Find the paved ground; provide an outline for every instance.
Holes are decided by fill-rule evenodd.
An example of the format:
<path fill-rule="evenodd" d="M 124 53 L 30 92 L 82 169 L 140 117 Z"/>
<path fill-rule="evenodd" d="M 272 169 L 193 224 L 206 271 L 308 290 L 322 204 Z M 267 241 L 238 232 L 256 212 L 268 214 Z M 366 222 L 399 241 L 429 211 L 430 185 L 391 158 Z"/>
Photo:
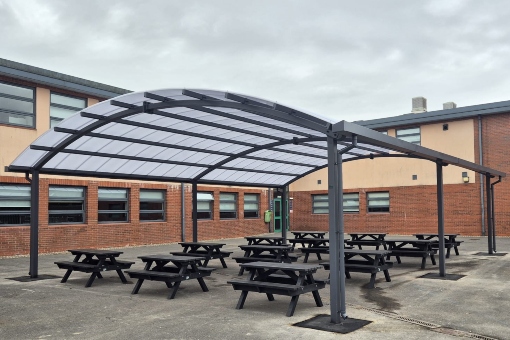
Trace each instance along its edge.
<path fill-rule="evenodd" d="M 369 274 L 353 273 L 351 280 L 347 280 L 348 317 L 373 321 L 369 325 L 352 333 L 344 335 L 292 326 L 318 314 L 329 314 L 329 285 L 320 292 L 326 306 L 317 308 L 310 293 L 300 297 L 294 317 L 285 317 L 289 297 L 275 296 L 276 300 L 269 303 L 264 294 L 250 293 L 243 310 L 234 309 L 240 294 L 225 282 L 237 276 L 238 266 L 233 260 L 227 260 L 228 269 L 222 269 L 217 259 L 210 264 L 217 269 L 206 281 L 210 291 L 203 293 L 196 281 L 183 282 L 174 300 L 166 300 L 168 289 L 162 282 L 145 282 L 138 295 L 130 295 L 134 283 L 122 284 L 114 272 L 106 272 L 102 280 L 96 279 L 92 288 L 84 288 L 88 274 L 73 273 L 67 283 L 61 284 L 59 278 L 27 282 L 17 282 L 6 278 L 27 276 L 28 257 L 0 258 L 0 339 L 238 339 L 379 339 L 452 339 L 464 336 L 481 339 L 493 338 L 510 340 L 510 254 L 502 257 L 475 256 L 475 252 L 486 251 L 486 237 L 464 237 L 460 256 L 453 255 L 447 262 L 447 272 L 467 275 L 458 281 L 446 281 L 417 278 L 429 272 L 437 272 L 437 266 L 427 265 L 426 270 L 419 270 L 420 259 L 404 258 L 403 263 L 391 269 L 392 282 L 385 282 L 383 274 L 377 281 L 375 290 L 364 288 L 369 279 Z M 146 254 L 159 254 L 182 249 L 178 244 L 125 248 L 122 259 L 136 261 L 134 268 L 144 268 L 136 256 Z M 56 275 L 60 277 L 65 273 L 52 263 L 58 260 L 71 260 L 72 256 L 66 254 L 41 255 L 39 275 Z M 244 239 L 221 240 L 228 245 L 224 247 L 241 257 L 238 244 L 246 244 Z M 510 238 L 502 238 L 497 240 L 499 252 L 510 251 Z M 320 269 L 317 277 L 327 277 L 328 273 Z M 311 254 L 311 263 L 317 260 Z"/>

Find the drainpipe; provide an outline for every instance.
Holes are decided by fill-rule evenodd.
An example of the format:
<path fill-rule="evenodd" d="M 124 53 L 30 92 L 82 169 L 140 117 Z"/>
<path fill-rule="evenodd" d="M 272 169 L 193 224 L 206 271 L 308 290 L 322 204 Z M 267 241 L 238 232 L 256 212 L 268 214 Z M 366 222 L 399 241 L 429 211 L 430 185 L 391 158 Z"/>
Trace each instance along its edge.
<path fill-rule="evenodd" d="M 481 232 L 482 236 L 485 236 L 486 232 L 485 225 L 485 214 L 484 191 L 484 176 L 481 172 L 479 175 L 480 188 L 481 208 Z M 483 159 L 482 136 L 482 124 L 481 115 L 478 115 L 478 133 L 479 155 L 479 164 L 483 166 Z"/>
<path fill-rule="evenodd" d="M 499 175 L 499 179 L 495 182 L 491 184 L 491 195 L 492 203 L 491 208 L 492 206 L 491 216 L 490 216 L 492 221 L 491 225 L 492 225 L 493 248 L 493 249 L 496 254 L 496 240 L 495 221 L 495 213 L 494 194 L 494 186 L 502 181 L 502 177 L 500 176 Z"/>
<path fill-rule="evenodd" d="M 185 184 L 183 183 L 181 183 L 181 241 L 184 242 L 186 241 L 185 228 Z"/>

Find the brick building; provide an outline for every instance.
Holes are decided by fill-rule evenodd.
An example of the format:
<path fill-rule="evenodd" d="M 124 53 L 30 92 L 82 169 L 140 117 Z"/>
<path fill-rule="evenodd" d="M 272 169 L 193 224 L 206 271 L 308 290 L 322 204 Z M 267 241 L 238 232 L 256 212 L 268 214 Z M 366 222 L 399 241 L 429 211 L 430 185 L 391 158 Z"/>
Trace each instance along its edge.
<path fill-rule="evenodd" d="M 44 175 L 40 179 L 39 252 L 61 251 L 74 247 L 106 247 L 169 243 L 191 238 L 191 186 L 178 183 L 168 183 Z M 4 172 L 4 168 L 33 141 L 43 133 L 76 111 L 130 91 L 34 67 L 0 59 L 0 255 L 28 254 L 29 248 L 30 184 L 21 173 Z M 436 225 L 435 166 L 429 162 L 413 159 L 376 159 L 347 162 L 344 168 L 346 230 L 373 230 L 405 234 L 421 231 L 435 231 Z M 510 109 L 510 103 L 496 103 L 463 108 L 454 108 L 433 112 L 424 112 L 357 123 L 392 136 L 507 172 L 505 135 Z M 263 213 L 270 205 L 273 194 L 267 189 L 199 185 L 200 196 L 198 238 L 202 240 L 246 236 L 270 231 L 270 227 L 263 219 Z M 444 170 L 446 231 L 479 236 L 484 231 L 480 180 L 474 172 L 450 166 Z M 290 220 L 291 229 L 327 229 L 328 217 L 326 213 L 327 170 L 319 170 L 293 183 L 289 188 L 292 205 Z M 496 187 L 497 228 L 499 235 L 510 235 L 508 209 L 504 206 L 508 183 L 504 181 Z M 426 109 L 426 101 L 417 99 L 414 112 Z"/>

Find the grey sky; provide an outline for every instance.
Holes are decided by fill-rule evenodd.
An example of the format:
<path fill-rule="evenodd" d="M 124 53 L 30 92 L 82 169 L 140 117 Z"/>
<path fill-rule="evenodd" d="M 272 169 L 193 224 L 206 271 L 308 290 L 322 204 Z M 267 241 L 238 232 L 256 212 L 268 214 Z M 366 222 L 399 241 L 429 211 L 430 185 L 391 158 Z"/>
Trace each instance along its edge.
<path fill-rule="evenodd" d="M 208 88 L 238 92 L 277 101 L 338 120 L 360 120 L 410 113 L 412 96 L 425 96 L 428 100 L 429 111 L 441 109 L 443 102 L 455 101 L 460 107 L 510 99 L 510 2 L 503 0 L 480 1 L 457 0 L 410 1 L 406 0 L 338 1 L 205 1 L 138 1 L 0 0 L 0 57 L 132 90 L 144 90 L 162 88 Z"/>

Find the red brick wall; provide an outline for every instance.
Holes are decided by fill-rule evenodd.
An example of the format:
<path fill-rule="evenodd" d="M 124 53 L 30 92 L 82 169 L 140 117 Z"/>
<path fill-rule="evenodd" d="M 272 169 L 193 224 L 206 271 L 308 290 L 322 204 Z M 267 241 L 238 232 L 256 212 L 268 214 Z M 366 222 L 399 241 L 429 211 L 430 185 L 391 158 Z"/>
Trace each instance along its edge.
<path fill-rule="evenodd" d="M 39 253 L 64 251 L 71 248 L 100 248 L 169 243 L 181 241 L 181 184 L 161 184 L 58 179 L 40 178 L 39 242 Z M 262 213 L 266 208 L 267 196 L 266 190 L 254 189 L 243 190 L 238 188 L 198 187 L 199 191 L 213 191 L 215 196 L 214 207 L 214 220 L 198 221 L 198 240 L 204 240 L 239 237 L 267 232 L 267 225 L 263 222 Z M 54 225 L 48 225 L 48 190 L 50 185 L 86 186 L 86 224 Z M 97 223 L 97 210 L 98 204 L 97 197 L 98 187 L 120 187 L 129 189 L 129 223 Z M 139 192 L 140 188 L 151 189 L 166 189 L 166 222 L 139 222 Z M 29 226 L 17 226 L 7 227 L 1 226 L 0 231 L 0 256 L 16 255 L 29 253 Z M 234 220 L 219 220 L 219 195 L 220 191 L 238 193 L 238 218 Z M 261 193 L 260 219 L 243 219 L 243 207 L 244 197 L 243 192 Z M 186 222 L 186 240 L 192 240 L 191 195 L 191 187 L 187 185 L 185 194 Z M 0 183 L 13 183 L 28 184 L 24 178 L 5 176 L 0 176 Z"/>
<path fill-rule="evenodd" d="M 407 235 L 422 232 L 437 232 L 437 199 L 435 186 L 406 186 L 404 187 L 376 188 L 355 190 L 345 190 L 345 192 L 359 192 L 360 206 L 360 213 L 344 213 L 345 227 L 346 232 L 362 231 L 383 232 Z M 478 203 L 477 195 L 477 184 L 460 184 L 458 185 L 444 185 L 445 231 L 465 235 L 480 235 L 480 210 L 476 208 Z M 323 194 L 328 193 L 324 190 L 311 192 L 292 192 L 290 196 L 294 198 L 294 208 L 291 217 L 291 229 L 296 230 L 329 230 L 328 214 L 312 214 L 312 194 Z M 366 192 L 389 191 L 390 195 L 390 213 L 367 213 Z"/>

